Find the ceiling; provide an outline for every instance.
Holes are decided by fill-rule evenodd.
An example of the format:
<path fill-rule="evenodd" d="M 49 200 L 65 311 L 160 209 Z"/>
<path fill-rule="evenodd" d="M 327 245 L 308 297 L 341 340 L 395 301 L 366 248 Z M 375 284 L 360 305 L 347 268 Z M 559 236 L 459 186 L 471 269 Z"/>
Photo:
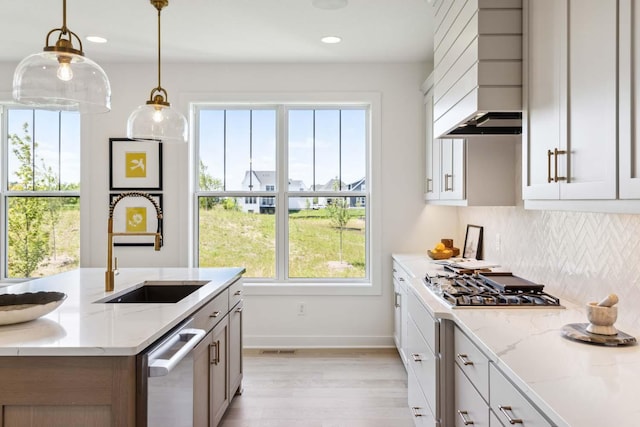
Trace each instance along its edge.
<path fill-rule="evenodd" d="M 315 8 L 310 0 L 171 0 L 162 13 L 162 62 L 212 63 L 249 62 L 271 63 L 372 62 L 433 62 L 433 29 L 430 0 L 349 0 L 347 7 L 331 10 Z M 147 0 L 67 0 L 67 27 L 82 38 L 85 55 L 97 62 L 111 62 L 126 63 L 155 61 L 157 57 L 157 11 Z M 6 18 L 3 23 L 4 41 L 0 50 L 0 62 L 17 62 L 29 54 L 41 51 L 48 31 L 62 26 L 62 0 L 3 0 L 0 9 Z M 342 36 L 343 42 L 333 45 L 321 43 L 320 38 L 327 35 Z M 97 34 L 108 39 L 106 44 L 89 43 L 84 37 Z"/>

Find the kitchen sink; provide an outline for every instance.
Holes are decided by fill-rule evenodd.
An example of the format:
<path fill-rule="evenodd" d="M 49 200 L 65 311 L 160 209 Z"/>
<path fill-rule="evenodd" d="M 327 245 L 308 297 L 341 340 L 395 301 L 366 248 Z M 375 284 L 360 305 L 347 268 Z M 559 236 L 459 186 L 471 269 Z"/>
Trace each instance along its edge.
<path fill-rule="evenodd" d="M 146 281 L 127 292 L 98 301 L 100 303 L 176 303 L 197 290 L 209 282 L 207 281 Z"/>

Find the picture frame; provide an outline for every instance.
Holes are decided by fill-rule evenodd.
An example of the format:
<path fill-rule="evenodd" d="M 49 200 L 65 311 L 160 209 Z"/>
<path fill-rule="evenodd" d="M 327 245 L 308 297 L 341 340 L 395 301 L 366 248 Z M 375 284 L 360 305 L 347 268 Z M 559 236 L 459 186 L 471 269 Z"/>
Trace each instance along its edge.
<path fill-rule="evenodd" d="M 475 225 L 467 225 L 464 246 L 462 256 L 464 258 L 469 258 L 474 259 L 481 260 L 483 255 L 482 253 L 483 241 L 483 227 Z"/>
<path fill-rule="evenodd" d="M 143 142 L 125 138 L 109 138 L 109 183 L 111 191 L 130 190 L 139 190 L 162 191 L 162 142 Z"/>
<path fill-rule="evenodd" d="M 144 232 L 155 233 L 158 228 L 158 221 L 155 207 L 150 201 L 143 197 L 125 197 L 119 201 L 113 212 L 113 231 L 117 233 L 120 232 Z M 114 246 L 154 246 L 154 240 L 153 236 L 114 236 Z M 162 194 L 158 193 L 149 193 L 151 197 L 157 203 L 161 210 L 163 209 L 162 200 Z M 109 195 L 109 205 L 121 194 L 115 193 Z M 162 226 L 160 230 L 162 235 Z"/>

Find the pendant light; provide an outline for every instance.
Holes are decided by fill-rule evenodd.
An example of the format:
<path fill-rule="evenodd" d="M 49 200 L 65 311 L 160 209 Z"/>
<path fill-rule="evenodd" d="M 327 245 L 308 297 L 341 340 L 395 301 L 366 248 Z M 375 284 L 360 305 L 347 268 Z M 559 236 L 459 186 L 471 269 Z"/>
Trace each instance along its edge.
<path fill-rule="evenodd" d="M 80 111 L 82 113 L 99 113 L 111 111 L 111 88 L 107 75 L 99 65 L 85 56 L 82 50 L 82 43 L 79 37 L 67 28 L 66 21 L 66 0 L 63 0 L 63 27 L 50 30 L 46 37 L 46 44 L 42 52 L 30 55 L 21 61 L 14 72 L 13 87 L 13 97 L 16 102 L 35 106 L 39 108 Z M 50 38 L 57 33 L 57 39 L 54 45 L 50 45 Z"/>
<path fill-rule="evenodd" d="M 128 119 L 127 126 L 127 134 L 128 138 L 141 141 L 155 141 L 179 143 L 187 141 L 188 133 L 188 126 L 186 118 L 179 112 L 171 107 L 166 90 L 161 85 L 161 10 L 168 5 L 168 0 L 150 0 L 151 4 L 157 9 L 158 15 L 158 86 L 151 91 L 149 100 L 132 112 Z"/>

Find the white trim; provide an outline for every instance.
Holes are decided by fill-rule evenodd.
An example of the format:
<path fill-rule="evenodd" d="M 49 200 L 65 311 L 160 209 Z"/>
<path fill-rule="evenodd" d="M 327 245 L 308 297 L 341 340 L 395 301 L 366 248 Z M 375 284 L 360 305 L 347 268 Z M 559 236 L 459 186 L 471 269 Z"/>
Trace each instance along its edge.
<path fill-rule="evenodd" d="M 281 336 L 271 336 L 261 335 L 257 336 L 245 334 L 243 338 L 243 347 L 246 349 L 289 349 L 312 348 L 396 348 L 392 336 L 298 336 L 289 335 Z"/>
<path fill-rule="evenodd" d="M 353 92 L 284 92 L 244 93 L 245 92 L 184 93 L 180 94 L 180 105 L 189 105 L 189 111 L 194 128 L 192 130 L 194 151 L 190 157 L 190 186 L 195 190 L 198 169 L 197 164 L 197 142 L 195 127 L 197 109 L 208 106 L 226 106 L 245 103 L 252 107 L 261 104 L 320 107 L 324 104 L 328 105 L 355 106 L 369 106 L 369 119 L 368 128 L 370 143 L 367 149 L 367 177 L 370 181 L 369 188 L 369 199 L 366 207 L 368 221 L 366 225 L 370 240 L 367 244 L 366 263 L 369 267 L 368 277 L 364 282 L 328 283 L 299 283 L 275 284 L 271 282 L 257 282 L 245 285 L 248 295 L 382 295 L 382 263 L 372 261 L 382 257 L 382 244 L 381 159 L 381 92 L 355 91 Z M 277 152 L 278 160 L 287 160 L 280 140 L 284 135 L 277 134 Z M 197 197 L 190 206 L 194 209 L 191 228 L 197 234 Z M 195 265 L 199 256 L 195 238 L 190 250 L 193 254 L 188 265 Z M 285 231 L 284 224 L 277 224 Z M 278 264 L 278 269 L 284 267 Z M 286 126 L 282 128 L 286 133 Z"/>

